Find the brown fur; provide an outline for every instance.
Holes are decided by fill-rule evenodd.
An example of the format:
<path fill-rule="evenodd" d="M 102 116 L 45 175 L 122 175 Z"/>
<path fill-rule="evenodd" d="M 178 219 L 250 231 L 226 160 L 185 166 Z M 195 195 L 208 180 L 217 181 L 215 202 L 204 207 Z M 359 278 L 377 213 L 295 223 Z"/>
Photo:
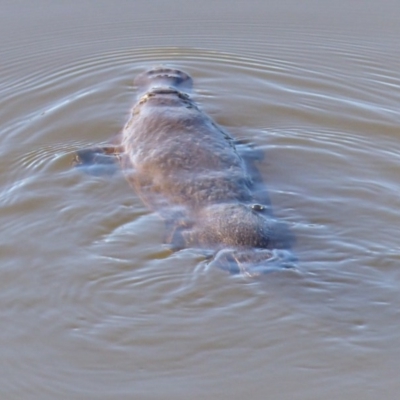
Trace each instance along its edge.
<path fill-rule="evenodd" d="M 289 232 L 272 217 L 267 197 L 259 195 L 262 183 L 250 151 L 241 153 L 234 139 L 203 112 L 199 108 L 186 92 L 192 87 L 192 79 L 186 74 L 177 70 L 158 68 L 139 75 L 135 80 L 140 96 L 122 132 L 119 155 L 120 162 L 127 179 L 149 208 L 157 212 L 166 220 L 169 232 L 167 240 L 175 250 L 187 246 L 195 246 L 222 251 L 222 256 L 216 258 L 224 269 L 250 271 L 252 262 L 266 265 L 275 259 L 274 249 L 288 247 Z"/>

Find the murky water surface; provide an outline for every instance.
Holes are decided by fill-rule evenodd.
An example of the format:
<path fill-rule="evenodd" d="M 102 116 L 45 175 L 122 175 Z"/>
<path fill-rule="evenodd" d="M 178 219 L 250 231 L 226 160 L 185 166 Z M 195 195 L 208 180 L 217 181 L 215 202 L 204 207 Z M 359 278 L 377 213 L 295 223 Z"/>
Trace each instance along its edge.
<path fill-rule="evenodd" d="M 103 1 L 67 2 L 6 0 L 1 10 L 0 121 L 0 320 L 0 393 L 2 399 L 244 399 L 355 399 L 397 398 L 399 390 L 400 246 L 400 136 L 399 2 L 393 2 L 249 1 Z M 69 166 L 74 150 L 105 142 L 123 127 L 136 94 L 132 77 L 147 68 L 161 63 L 180 68 L 194 76 L 195 98 L 204 110 L 239 139 L 249 140 L 266 153 L 260 166 L 276 215 L 288 223 L 296 237 L 297 270 L 271 274 L 257 280 L 234 276 L 208 266 L 199 250 L 189 249 L 171 254 L 163 244 L 164 223 L 146 208 L 120 175 L 108 178 L 85 175 Z"/>

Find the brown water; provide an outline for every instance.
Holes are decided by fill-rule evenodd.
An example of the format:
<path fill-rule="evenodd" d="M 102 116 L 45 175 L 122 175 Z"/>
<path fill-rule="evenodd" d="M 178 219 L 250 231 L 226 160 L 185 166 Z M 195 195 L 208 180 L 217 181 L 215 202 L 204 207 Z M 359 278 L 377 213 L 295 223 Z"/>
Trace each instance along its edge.
<path fill-rule="evenodd" d="M 353 399 L 394 399 L 399 396 L 400 238 L 400 118 L 399 1 L 264 1 L 204 0 L 200 3 L 180 0 L 55 2 L 54 0 L 3 1 L 0 16 L 0 166 L 0 218 L 2 229 L 0 240 L 0 399 Z M 185 70 L 195 78 L 195 98 L 210 115 L 236 137 L 249 139 L 266 152 L 261 167 L 276 215 L 287 222 L 296 236 L 297 269 L 251 280 L 208 267 L 199 251 L 188 249 L 171 255 L 162 243 L 164 223 L 146 209 L 120 175 L 110 179 L 83 175 L 69 166 L 74 150 L 105 141 L 122 128 L 135 96 L 132 78 L 145 68 L 162 63 Z"/>

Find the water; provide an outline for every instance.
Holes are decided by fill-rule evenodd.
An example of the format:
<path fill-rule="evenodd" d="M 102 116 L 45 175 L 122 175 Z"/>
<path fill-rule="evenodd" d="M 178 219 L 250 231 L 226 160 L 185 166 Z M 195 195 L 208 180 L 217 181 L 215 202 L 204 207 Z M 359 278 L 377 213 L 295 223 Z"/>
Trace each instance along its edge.
<path fill-rule="evenodd" d="M 397 371 L 400 348 L 398 329 L 400 287 L 398 226 L 400 150 L 399 132 L 400 76 L 398 67 L 399 7 L 396 2 L 269 2 L 204 1 L 200 4 L 180 1 L 89 1 L 73 4 L 39 0 L 34 3 L 21 1 L 4 2 L 1 13 L 0 120 L 0 218 L 2 229 L 0 240 L 0 393 L 2 399 L 176 399 L 197 398 L 312 399 L 395 398 L 400 388 Z M 119 174 L 111 178 L 85 176 L 69 166 L 75 150 L 105 142 L 122 128 L 135 97 L 132 78 L 144 69 L 161 63 L 183 69 L 194 77 L 195 97 L 203 109 L 237 138 L 251 141 L 266 154 L 260 169 L 268 187 L 275 215 L 288 223 L 296 237 L 298 268 L 256 280 L 233 276 L 207 267 L 199 251 L 189 249 L 172 254 L 162 245 L 164 226 L 157 216 L 149 212 Z"/>

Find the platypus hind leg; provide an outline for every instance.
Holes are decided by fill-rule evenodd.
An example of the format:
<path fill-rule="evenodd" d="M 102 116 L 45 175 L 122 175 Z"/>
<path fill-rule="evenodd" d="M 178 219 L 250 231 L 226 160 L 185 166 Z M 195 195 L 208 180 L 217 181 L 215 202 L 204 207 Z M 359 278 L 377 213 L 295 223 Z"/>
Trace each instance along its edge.
<path fill-rule="evenodd" d="M 74 158 L 72 163 L 75 167 L 83 169 L 86 172 L 92 175 L 98 176 L 103 175 L 113 175 L 119 168 L 118 162 L 121 151 L 120 146 L 105 146 L 103 147 L 96 147 L 79 150 L 75 153 Z"/>

